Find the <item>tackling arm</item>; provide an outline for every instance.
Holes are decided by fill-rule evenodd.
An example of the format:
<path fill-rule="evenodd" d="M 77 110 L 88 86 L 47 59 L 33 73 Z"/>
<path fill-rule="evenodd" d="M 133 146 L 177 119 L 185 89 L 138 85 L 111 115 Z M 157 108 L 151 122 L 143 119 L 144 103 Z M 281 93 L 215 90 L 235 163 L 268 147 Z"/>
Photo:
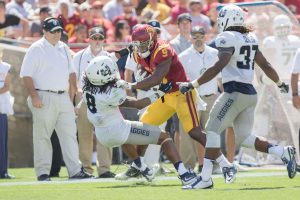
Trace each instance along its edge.
<path fill-rule="evenodd" d="M 127 107 L 141 109 L 151 104 L 151 102 L 149 98 L 148 97 L 141 99 L 137 100 L 136 98 L 132 97 L 127 97 L 127 98 L 122 105 L 119 106 L 123 107 Z"/>
<path fill-rule="evenodd" d="M 209 81 L 215 77 L 229 62 L 232 55 L 231 53 L 225 52 L 220 52 L 219 55 L 219 59 L 212 67 L 208 69 L 196 80 L 198 82 L 192 82 L 194 87 L 198 87 L 198 86 L 203 84 Z"/>
<path fill-rule="evenodd" d="M 140 82 L 137 82 L 137 84 L 132 86 L 133 89 L 136 89 L 147 90 L 154 86 L 155 86 L 161 83 L 163 79 L 168 73 L 170 69 L 172 61 L 172 58 L 169 58 L 167 59 L 158 65 L 157 66 L 153 74 Z"/>

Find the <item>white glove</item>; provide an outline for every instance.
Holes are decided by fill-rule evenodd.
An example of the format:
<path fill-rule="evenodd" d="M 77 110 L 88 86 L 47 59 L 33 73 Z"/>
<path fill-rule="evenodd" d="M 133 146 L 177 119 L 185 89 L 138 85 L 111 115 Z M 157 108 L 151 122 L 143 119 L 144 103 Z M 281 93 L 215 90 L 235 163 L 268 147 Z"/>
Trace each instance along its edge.
<path fill-rule="evenodd" d="M 132 86 L 137 84 L 135 83 L 137 82 L 133 83 L 129 83 L 123 80 L 118 80 L 116 83 L 116 85 L 118 88 L 129 89 L 129 90 L 132 89 Z"/>

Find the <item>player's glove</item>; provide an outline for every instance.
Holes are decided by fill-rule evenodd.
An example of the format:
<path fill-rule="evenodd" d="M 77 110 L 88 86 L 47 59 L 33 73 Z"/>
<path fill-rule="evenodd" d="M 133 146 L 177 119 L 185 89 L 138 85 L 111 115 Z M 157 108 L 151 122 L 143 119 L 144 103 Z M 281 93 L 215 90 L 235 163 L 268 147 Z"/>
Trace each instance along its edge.
<path fill-rule="evenodd" d="M 132 86 L 137 84 L 135 83 L 137 82 L 133 83 L 130 83 L 123 80 L 118 80 L 116 83 L 116 87 L 126 89 L 130 89 L 128 90 L 132 89 Z"/>
<path fill-rule="evenodd" d="M 179 91 L 183 94 L 184 94 L 200 86 L 197 79 L 193 80 L 195 81 L 189 82 L 176 82 L 176 83 L 179 87 Z"/>
<path fill-rule="evenodd" d="M 172 82 L 169 82 L 165 84 L 163 83 L 159 83 L 161 84 L 157 86 L 159 87 L 153 87 L 152 90 L 156 92 L 153 95 L 149 96 L 149 98 L 151 102 L 152 103 L 161 97 L 163 97 L 167 92 L 171 91 L 172 87 Z"/>
<path fill-rule="evenodd" d="M 283 82 L 279 81 L 276 83 L 279 88 L 280 88 L 280 92 L 283 93 L 288 93 L 289 91 L 289 85 Z"/>
<path fill-rule="evenodd" d="M 122 57 L 128 54 L 129 54 L 130 58 L 133 51 L 133 47 L 134 46 L 130 45 L 126 48 L 125 48 L 115 51 L 117 53 L 121 56 L 119 57 Z"/>
<path fill-rule="evenodd" d="M 179 86 L 179 91 L 183 94 L 184 94 L 194 89 L 194 88 L 191 82 L 179 82 L 175 83 Z"/>

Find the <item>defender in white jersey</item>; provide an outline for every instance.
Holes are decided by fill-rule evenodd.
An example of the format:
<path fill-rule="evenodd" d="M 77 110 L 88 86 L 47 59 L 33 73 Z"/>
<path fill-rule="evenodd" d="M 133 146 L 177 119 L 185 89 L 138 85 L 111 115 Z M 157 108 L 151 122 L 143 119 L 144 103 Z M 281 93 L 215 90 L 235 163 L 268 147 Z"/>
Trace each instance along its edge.
<path fill-rule="evenodd" d="M 300 38 L 297 36 L 292 34 L 292 23 L 289 17 L 285 15 L 279 15 L 274 18 L 272 27 L 273 29 L 273 35 L 266 37 L 263 41 L 262 46 L 262 50 L 267 58 L 283 80 L 289 80 L 290 76 L 290 73 L 295 55 L 298 48 L 300 48 Z"/>
<path fill-rule="evenodd" d="M 280 81 L 277 73 L 259 50 L 257 40 L 250 27 L 245 26 L 244 21 L 244 13 L 242 9 L 235 5 L 227 5 L 222 8 L 218 16 L 218 25 L 220 33 L 216 39 L 216 45 L 219 51 L 219 60 L 199 78 L 189 83 L 179 83 L 180 91 L 184 93 L 198 87 L 212 79 L 222 70 L 222 80 L 224 88 L 224 93 L 219 96 L 212 109 L 205 127 L 207 136 L 206 151 L 202 172 L 196 182 L 184 187 L 184 189 L 195 189 L 199 188 L 203 189 L 213 187 L 213 182 L 211 177 L 214 161 L 220 162 L 227 166 L 222 169 L 226 183 L 232 183 L 235 179 L 236 168 L 223 156 L 220 150 L 220 134 L 224 129 L 233 125 L 236 136 L 236 144 L 261 151 L 279 156 L 287 166 L 288 176 L 293 179 L 296 174 L 295 147 L 290 146 L 284 147 L 273 145 L 268 142 L 257 137 L 252 133 L 252 129 L 254 117 L 254 111 L 257 100 L 256 92 L 252 84 L 254 73 L 254 63 L 256 63 L 265 73 L 269 78 L 275 82 L 282 92 L 287 93 L 289 88 L 284 82 Z"/>
<path fill-rule="evenodd" d="M 104 56 L 98 56 L 91 61 L 85 71 L 85 75 L 83 79 L 84 84 L 83 89 L 84 92 L 83 99 L 87 105 L 87 113 L 89 121 L 94 125 L 97 138 L 104 146 L 111 147 L 120 146 L 123 144 L 139 145 L 156 144 L 160 145 L 170 161 L 173 163 L 182 181 L 185 185 L 195 181 L 195 174 L 189 172 L 184 166 L 181 160 L 174 144 L 172 140 L 167 133 L 154 126 L 148 125 L 144 123 L 135 121 L 128 121 L 124 119 L 119 110 L 119 106 L 130 107 L 134 107 L 140 109 L 145 107 L 157 100 L 172 88 L 170 83 L 164 84 L 160 84 L 159 89 L 152 95 L 139 100 L 127 98 L 126 90 L 121 88 L 116 88 L 115 82 L 120 79 L 117 64 L 110 57 Z M 155 173 L 147 167 L 136 153 L 134 158 L 132 154 L 128 155 L 134 162 L 133 166 L 137 169 L 140 170 L 142 175 L 150 182 L 154 177 Z"/>

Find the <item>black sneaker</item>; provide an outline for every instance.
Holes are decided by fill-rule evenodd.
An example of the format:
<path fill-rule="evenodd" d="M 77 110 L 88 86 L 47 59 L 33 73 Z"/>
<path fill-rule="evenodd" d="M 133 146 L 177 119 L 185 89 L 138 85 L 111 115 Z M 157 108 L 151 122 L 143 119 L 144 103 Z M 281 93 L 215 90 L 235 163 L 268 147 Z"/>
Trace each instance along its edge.
<path fill-rule="evenodd" d="M 37 180 L 40 181 L 51 181 L 50 176 L 46 174 L 41 174 L 43 175 L 38 176 Z"/>
<path fill-rule="evenodd" d="M 2 175 L 1 174 L 0 179 L 13 179 L 16 177 L 10 174 L 6 173 Z"/>
<path fill-rule="evenodd" d="M 69 178 L 70 179 L 82 179 L 93 178 L 93 175 L 92 175 L 88 173 L 82 168 L 83 169 L 79 170 L 81 171 Z"/>
<path fill-rule="evenodd" d="M 113 178 L 117 175 L 109 171 L 108 171 L 104 173 L 100 175 L 99 174 L 99 178 Z"/>
<path fill-rule="evenodd" d="M 130 178 L 139 177 L 141 176 L 141 171 L 138 169 L 134 167 L 134 165 L 135 167 L 134 162 L 128 169 L 126 172 L 120 173 L 115 176 L 115 179 L 118 180 L 126 180 Z"/>

